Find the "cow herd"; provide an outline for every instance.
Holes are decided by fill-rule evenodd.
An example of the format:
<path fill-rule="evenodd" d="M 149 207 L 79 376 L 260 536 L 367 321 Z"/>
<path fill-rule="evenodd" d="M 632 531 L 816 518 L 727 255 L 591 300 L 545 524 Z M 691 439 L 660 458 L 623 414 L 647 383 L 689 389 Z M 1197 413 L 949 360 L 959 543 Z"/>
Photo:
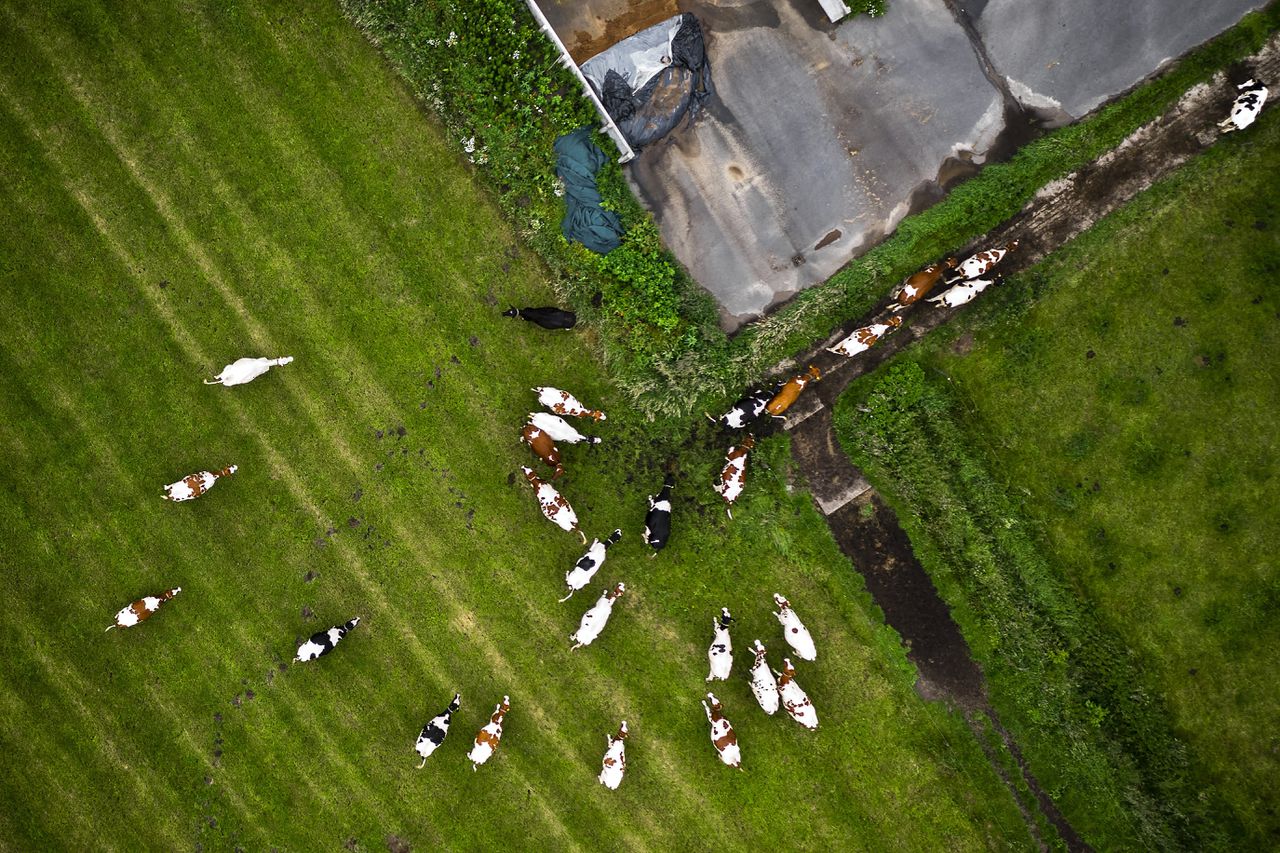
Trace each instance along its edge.
<path fill-rule="evenodd" d="M 1002 278 L 991 271 L 1019 245 L 1017 240 L 974 254 L 962 262 L 948 257 L 908 277 L 891 295 L 890 318 L 854 330 L 828 350 L 850 358 L 866 351 L 903 323 L 899 311 L 924 299 L 941 282 L 950 287 L 927 301 L 948 309 L 965 305 Z M 594 446 L 602 439 L 585 435 L 563 418 L 576 417 L 603 423 L 606 414 L 581 403 L 572 394 L 550 386 L 532 389 L 548 412 L 530 413 L 519 439 L 552 471 L 547 481 L 526 465 L 519 469 L 533 490 L 541 513 L 553 524 L 586 540 L 570 502 L 550 483 L 566 473 L 557 443 Z M 795 721 L 811 731 L 819 726 L 815 706 L 799 684 L 790 657 L 783 657 L 781 672 L 768 666 L 766 645 L 755 638 L 748 678 L 752 694 L 767 716 L 781 708 Z M 715 421 L 724 431 L 745 430 L 762 416 L 782 417 L 809 384 L 821 380 L 821 371 L 811 365 L 808 370 L 774 387 L 751 390 Z M 757 442 L 749 432 L 729 447 L 720 476 L 712 485 L 732 519 L 732 506 L 745 489 L 747 458 Z M 741 770 L 742 752 L 722 702 L 710 691 L 702 702 L 713 746 L 722 763 Z M 673 475 L 668 474 L 659 493 L 649 496 L 642 537 L 655 558 L 671 537 Z M 592 644 L 606 627 L 614 606 L 627 590 L 624 582 L 604 587 L 595 603 L 582 614 L 577 630 L 569 636 L 572 651 Z M 561 603 L 589 586 L 623 533 L 616 528 L 605 540 L 595 539 L 564 577 L 568 591 Z M 729 680 L 733 665 L 730 610 L 723 608 L 713 621 L 706 682 Z M 785 596 L 773 594 L 784 639 L 797 659 L 811 663 L 818 656 L 813 639 Z M 1224 132 L 1244 129 L 1256 120 L 1269 91 L 1253 79 L 1241 84 L 1229 116 L 1219 125 Z M 495 754 L 501 742 L 504 720 L 512 705 L 505 695 L 474 738 L 467 756 L 475 769 Z M 462 698 L 456 692 L 446 708 L 424 725 L 413 747 L 423 765 L 443 745 Z M 194 473 L 164 487 L 164 499 L 179 502 L 200 497 L 238 469 L 234 464 L 217 470 Z M 625 719 L 614 734 L 606 735 L 607 746 L 598 780 L 611 790 L 619 787 L 626 770 L 625 742 L 630 734 Z M 294 359 L 240 358 L 204 384 L 242 385 Z M 310 662 L 330 653 L 361 620 L 357 617 L 312 635 L 297 648 L 295 662 Z M 118 611 L 107 630 L 137 626 L 183 590 L 179 587 L 141 598 Z M 573 313 L 554 308 L 510 309 L 505 315 L 526 320 L 548 329 L 570 329 L 577 323 Z"/>

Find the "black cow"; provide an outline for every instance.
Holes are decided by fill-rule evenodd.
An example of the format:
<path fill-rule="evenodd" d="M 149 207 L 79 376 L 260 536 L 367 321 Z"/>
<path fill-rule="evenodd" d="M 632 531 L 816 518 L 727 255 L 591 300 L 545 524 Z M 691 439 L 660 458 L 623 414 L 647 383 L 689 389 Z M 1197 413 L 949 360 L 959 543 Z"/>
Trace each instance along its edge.
<path fill-rule="evenodd" d="M 644 541 L 654 549 L 653 558 L 666 545 L 670 535 L 671 525 L 671 510 L 670 493 L 675 484 L 673 475 L 667 474 L 663 488 L 657 496 L 649 495 L 648 500 L 649 508 L 645 520 Z"/>
<path fill-rule="evenodd" d="M 768 404 L 774 398 L 776 389 L 761 388 L 752 391 L 736 402 L 732 408 L 718 419 L 714 419 L 723 429 L 740 429 L 748 425 L 762 414 Z"/>
<path fill-rule="evenodd" d="M 573 312 L 553 307 L 529 307 L 521 309 L 513 307 L 503 313 L 503 316 L 508 317 L 519 318 L 536 324 L 545 329 L 552 330 L 565 330 L 572 329 L 576 324 L 576 316 Z"/>
<path fill-rule="evenodd" d="M 358 616 L 345 623 L 314 634 L 298 648 L 295 660 L 301 662 L 314 660 L 331 652 L 347 633 L 357 626 L 360 620 Z"/>
<path fill-rule="evenodd" d="M 419 767 L 425 766 L 426 760 L 445 740 L 450 726 L 452 714 L 460 708 L 460 694 L 455 693 L 453 699 L 446 710 L 429 721 L 422 729 L 415 746 L 415 751 L 422 756 L 423 760 Z"/>

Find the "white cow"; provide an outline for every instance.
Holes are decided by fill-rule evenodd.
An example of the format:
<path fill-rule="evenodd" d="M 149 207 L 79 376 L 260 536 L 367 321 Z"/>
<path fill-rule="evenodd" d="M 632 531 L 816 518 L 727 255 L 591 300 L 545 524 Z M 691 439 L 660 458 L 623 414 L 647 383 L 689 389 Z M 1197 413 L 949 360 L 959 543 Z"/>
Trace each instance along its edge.
<path fill-rule="evenodd" d="M 223 368 L 222 372 L 212 380 L 203 380 L 205 385 L 220 384 L 229 387 L 248 383 L 259 376 L 267 372 L 271 367 L 291 363 L 294 359 L 291 355 L 282 358 L 270 359 L 261 357 L 255 358 L 241 358 Z"/>
<path fill-rule="evenodd" d="M 791 606 L 788 600 L 776 592 L 773 597 L 780 611 L 774 614 L 783 627 L 785 639 L 800 659 L 808 661 L 816 660 L 816 650 L 812 637 Z"/>
<path fill-rule="evenodd" d="M 988 287 L 993 284 L 999 284 L 1002 277 L 998 275 L 988 279 L 975 279 L 959 283 L 935 297 L 930 297 L 927 301 L 942 307 L 952 308 L 961 306 L 970 302 Z"/>
<path fill-rule="evenodd" d="M 754 643 L 755 660 L 750 671 L 751 687 L 753 694 L 766 714 L 772 715 L 778 710 L 780 699 L 777 681 L 769 667 L 766 658 L 766 649 L 758 639 Z"/>
<path fill-rule="evenodd" d="M 735 733 L 729 721 L 724 717 L 721 704 L 712 693 L 707 693 L 707 700 L 710 700 L 710 706 L 706 700 L 702 702 L 707 718 L 710 723 L 710 737 L 721 761 L 728 766 L 741 769 L 741 754 Z"/>
<path fill-rule="evenodd" d="M 710 672 L 705 680 L 709 682 L 713 680 L 728 680 L 732 664 L 732 648 L 728 625 L 733 621 L 731 615 L 727 608 L 722 608 L 721 615 L 713 621 L 713 640 L 708 651 L 708 656 L 710 664 Z"/>
<path fill-rule="evenodd" d="M 1232 106 L 1229 116 L 1218 124 L 1224 133 L 1247 128 L 1256 120 L 1268 95 L 1268 89 L 1262 84 L 1252 78 L 1236 87 L 1239 92 Z"/>
<path fill-rule="evenodd" d="M 795 680 L 795 670 L 788 658 L 784 658 L 784 667 L 783 672 L 777 673 L 778 681 L 778 687 L 783 707 L 794 720 L 809 729 L 814 731 L 818 726 L 818 720 L 816 710 L 808 696 Z"/>
<path fill-rule="evenodd" d="M 569 393 L 553 387 L 538 387 L 531 390 L 537 393 L 539 402 L 558 415 L 566 415 L 578 417 L 589 417 L 597 421 L 602 421 L 607 419 L 605 414 L 601 411 L 588 408 Z"/>
<path fill-rule="evenodd" d="M 200 496 L 212 488 L 218 479 L 232 475 L 238 470 L 238 466 L 232 465 L 215 472 L 203 471 L 196 474 L 189 475 L 178 481 L 164 487 L 166 493 L 163 497 L 168 500 L 178 502 L 190 500 Z"/>
<path fill-rule="evenodd" d="M 606 590 L 597 601 L 581 618 L 579 628 L 569 639 L 574 642 L 571 650 L 591 644 L 601 633 L 609 619 L 614 603 L 625 592 L 625 584 L 620 582 L 611 590 Z"/>
<path fill-rule="evenodd" d="M 602 565 L 606 558 L 608 548 L 620 540 L 622 533 L 621 529 L 617 529 L 605 540 L 594 539 L 587 551 L 575 564 L 574 568 L 566 573 L 565 579 L 570 593 L 558 601 L 562 602 L 567 601 L 575 592 L 586 587 Z"/>
<path fill-rule="evenodd" d="M 510 707 L 509 696 L 504 695 L 503 700 L 496 707 L 488 722 L 476 734 L 472 748 L 469 752 L 467 757 L 473 764 L 473 771 L 477 769 L 479 765 L 486 763 L 498 749 L 502 738 L 504 718 Z"/>
<path fill-rule="evenodd" d="M 554 441 L 569 444 L 576 444 L 586 442 L 593 445 L 601 442 L 601 438 L 584 435 L 559 416 L 542 412 L 529 413 L 529 423 L 546 433 Z"/>
<path fill-rule="evenodd" d="M 616 735 L 612 736 L 607 735 L 607 750 L 603 759 L 602 770 L 598 778 L 601 783 L 611 790 L 616 790 L 622 781 L 626 768 L 625 741 L 628 736 L 627 722 L 623 720 Z"/>

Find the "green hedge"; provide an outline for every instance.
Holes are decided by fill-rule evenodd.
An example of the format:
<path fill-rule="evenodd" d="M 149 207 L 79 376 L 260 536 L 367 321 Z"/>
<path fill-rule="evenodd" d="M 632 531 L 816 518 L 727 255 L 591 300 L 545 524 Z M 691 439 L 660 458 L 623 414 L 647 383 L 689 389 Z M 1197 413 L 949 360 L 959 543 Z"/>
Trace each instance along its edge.
<path fill-rule="evenodd" d="M 649 214 L 637 203 L 616 162 L 601 171 L 600 182 L 606 205 L 620 213 L 627 233 L 621 254 L 603 259 L 563 239 L 558 226 L 564 210 L 556 191 L 552 143 L 557 135 L 597 120 L 575 77 L 559 64 L 552 43 L 539 32 L 523 0 L 339 0 L 347 16 L 377 44 L 414 91 L 441 118 L 448 132 L 476 165 L 527 242 L 550 266 L 558 291 L 598 332 L 609 371 L 641 410 L 651 415 L 682 415 L 710 404 L 709 397 L 732 394 L 789 356 L 829 334 L 839 323 L 866 312 L 908 273 L 968 243 L 1015 215 L 1040 187 L 1087 164 L 1164 111 L 1190 87 L 1259 48 L 1280 25 L 1280 0 L 1189 55 L 1166 73 L 1078 123 L 1050 133 L 1020 150 L 1009 162 L 988 166 L 933 207 L 903 221 L 889 239 L 835 274 L 828 282 L 802 292 L 787 306 L 728 340 L 718 327 L 718 307 L 661 245 Z M 855 8 L 874 15 L 882 6 L 871 0 Z M 600 138 L 601 147 L 612 153 L 612 144 Z"/>
<path fill-rule="evenodd" d="M 930 380 L 917 362 L 896 362 L 857 382 L 840 400 L 835 413 L 836 429 L 844 449 L 896 511 L 916 554 L 948 603 L 989 682 L 992 701 L 1042 783 L 1075 826 L 1097 849 L 1201 849 L 1222 847 L 1241 830 L 1193 775 L 1184 745 L 1173 736 L 1169 713 L 1151 693 L 1136 661 L 1123 642 L 1095 618 L 1041 552 L 1029 522 L 971 447 L 944 379 Z"/>

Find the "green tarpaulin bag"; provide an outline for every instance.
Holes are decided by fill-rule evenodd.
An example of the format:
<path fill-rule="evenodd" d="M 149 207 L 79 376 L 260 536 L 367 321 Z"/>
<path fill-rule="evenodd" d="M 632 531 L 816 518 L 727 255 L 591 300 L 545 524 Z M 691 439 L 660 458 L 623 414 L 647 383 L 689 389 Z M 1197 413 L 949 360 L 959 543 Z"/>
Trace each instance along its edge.
<path fill-rule="evenodd" d="M 560 225 L 567 240 L 579 242 L 587 248 L 599 254 L 606 254 L 619 246 L 624 230 L 617 214 L 602 207 L 602 199 L 596 184 L 595 175 L 607 160 L 605 153 L 591 140 L 591 127 L 584 127 L 559 137 L 553 145 L 557 156 L 556 173 L 564 183 L 565 191 L 566 214 Z"/>

